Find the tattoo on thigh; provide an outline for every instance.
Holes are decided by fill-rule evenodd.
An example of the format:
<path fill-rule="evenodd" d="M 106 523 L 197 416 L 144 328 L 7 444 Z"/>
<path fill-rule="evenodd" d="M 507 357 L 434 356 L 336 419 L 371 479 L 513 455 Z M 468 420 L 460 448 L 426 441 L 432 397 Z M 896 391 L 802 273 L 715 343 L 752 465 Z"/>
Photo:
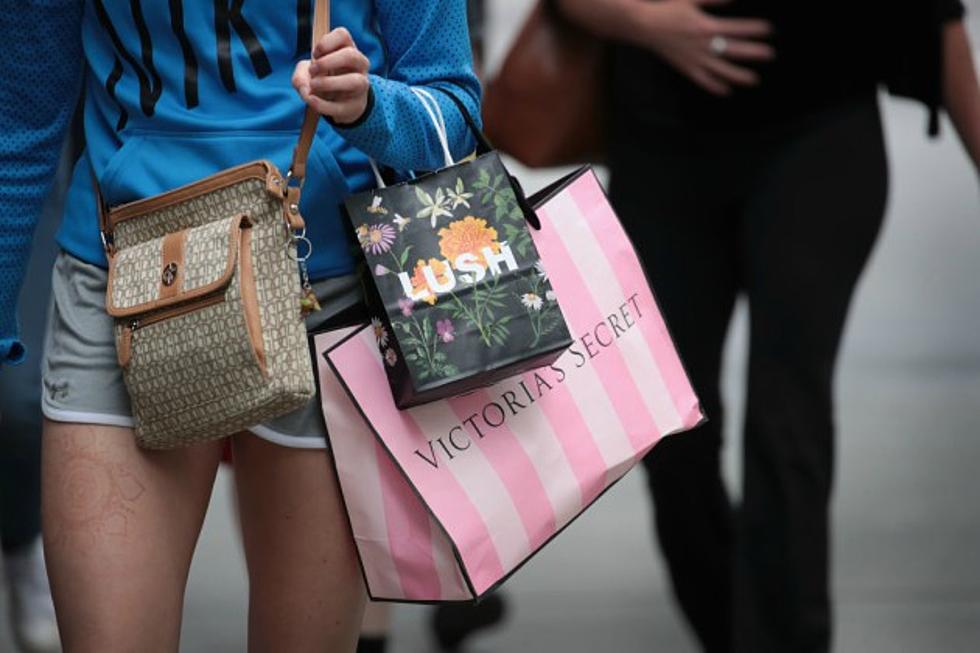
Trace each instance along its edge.
<path fill-rule="evenodd" d="M 136 512 L 137 504 L 145 491 L 145 487 L 138 477 L 113 455 L 113 446 L 99 437 L 74 437 L 65 443 L 65 461 L 54 480 L 59 487 L 53 488 L 59 499 L 55 507 L 53 540 L 59 543 L 76 537 L 95 538 L 106 536 L 126 536 L 130 518 Z"/>

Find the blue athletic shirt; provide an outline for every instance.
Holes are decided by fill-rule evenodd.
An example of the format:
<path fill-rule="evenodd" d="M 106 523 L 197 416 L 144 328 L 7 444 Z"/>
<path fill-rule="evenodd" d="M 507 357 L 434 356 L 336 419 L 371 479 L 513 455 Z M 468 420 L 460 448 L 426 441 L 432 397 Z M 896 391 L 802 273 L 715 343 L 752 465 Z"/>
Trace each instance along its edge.
<path fill-rule="evenodd" d="M 287 170 L 306 107 L 290 83 L 296 62 L 309 58 L 314 0 L 4 0 L 0 9 L 0 210 L 0 364 L 18 362 L 25 354 L 17 338 L 15 307 L 37 217 L 57 164 L 59 148 L 84 83 L 86 151 L 75 168 L 57 241 L 63 249 L 86 262 L 108 267 L 101 244 L 91 174 L 94 169 L 107 203 L 114 205 L 159 194 L 244 162 L 265 158 Z M 435 169 L 444 161 L 436 133 L 412 86 L 439 86 L 456 94 L 478 118 L 481 88 L 472 68 L 464 0 L 332 0 L 330 25 L 345 27 L 371 63 L 373 102 L 368 113 L 352 127 L 334 126 L 321 120 L 309 159 L 301 207 L 314 248 L 309 270 L 314 279 L 351 273 L 354 263 L 342 228 L 339 207 L 345 196 L 374 184 L 367 157 L 400 171 Z M 442 93 L 433 93 L 443 110 L 454 156 L 462 158 L 475 145 L 458 111 Z"/>

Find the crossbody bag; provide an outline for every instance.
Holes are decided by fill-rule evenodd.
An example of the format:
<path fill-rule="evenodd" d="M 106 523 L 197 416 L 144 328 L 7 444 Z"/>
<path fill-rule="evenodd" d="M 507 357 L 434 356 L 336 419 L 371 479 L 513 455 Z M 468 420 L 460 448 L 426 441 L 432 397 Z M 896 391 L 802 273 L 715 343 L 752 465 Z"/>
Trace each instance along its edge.
<path fill-rule="evenodd" d="M 97 190 L 101 233 L 110 266 L 105 309 L 114 319 L 118 359 L 130 397 L 137 443 L 144 448 L 168 449 L 223 437 L 297 409 L 315 396 L 315 385 L 302 314 L 315 303 L 304 266 L 311 248 L 299 210 L 300 190 L 320 114 L 308 107 L 287 175 L 263 159 L 231 168 L 169 192 L 109 209 Z M 317 0 L 313 32 L 314 42 L 329 30 L 329 0 Z"/>

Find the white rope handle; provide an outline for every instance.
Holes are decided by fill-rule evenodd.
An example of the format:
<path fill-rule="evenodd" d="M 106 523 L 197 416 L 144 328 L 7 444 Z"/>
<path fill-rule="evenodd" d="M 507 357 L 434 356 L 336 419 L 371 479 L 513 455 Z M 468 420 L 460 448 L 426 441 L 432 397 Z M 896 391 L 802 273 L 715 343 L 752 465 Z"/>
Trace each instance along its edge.
<path fill-rule="evenodd" d="M 374 159 L 369 157 L 369 162 L 378 188 L 386 188 L 386 184 Z"/>
<path fill-rule="evenodd" d="M 448 131 L 442 111 L 438 102 L 429 90 L 419 87 L 411 87 L 412 92 L 418 97 L 429 116 L 436 130 L 438 139 L 443 151 L 446 168 L 455 164 L 448 143 Z"/>
<path fill-rule="evenodd" d="M 445 166 L 449 167 L 455 164 L 448 142 L 448 130 L 446 126 L 445 119 L 438 102 L 429 90 L 419 87 L 411 87 L 411 91 L 419 100 L 429 117 L 436 131 L 438 141 L 443 151 Z M 378 188 L 386 188 L 386 184 L 374 159 L 368 159 Z"/>

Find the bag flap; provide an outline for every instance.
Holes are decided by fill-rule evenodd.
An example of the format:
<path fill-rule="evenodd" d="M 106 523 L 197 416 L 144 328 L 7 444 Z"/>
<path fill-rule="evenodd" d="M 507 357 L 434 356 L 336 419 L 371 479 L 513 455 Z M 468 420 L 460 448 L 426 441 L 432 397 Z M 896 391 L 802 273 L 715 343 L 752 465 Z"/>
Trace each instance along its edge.
<path fill-rule="evenodd" d="M 117 318 L 134 316 L 190 301 L 210 294 L 228 285 L 233 275 L 242 239 L 242 231 L 251 227 L 251 221 L 243 214 L 173 233 L 119 251 L 110 259 L 106 304 L 108 314 Z"/>

